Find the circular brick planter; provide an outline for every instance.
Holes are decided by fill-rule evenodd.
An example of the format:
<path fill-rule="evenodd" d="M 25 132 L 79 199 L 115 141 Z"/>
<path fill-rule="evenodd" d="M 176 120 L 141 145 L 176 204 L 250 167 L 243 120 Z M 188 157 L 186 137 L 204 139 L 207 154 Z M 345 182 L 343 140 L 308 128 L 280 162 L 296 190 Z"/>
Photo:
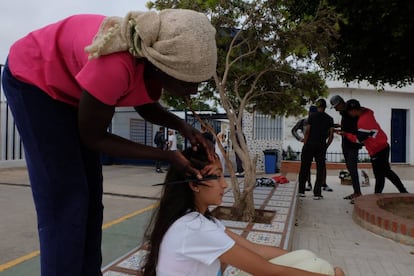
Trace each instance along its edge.
<path fill-rule="evenodd" d="M 399 194 L 377 194 L 367 195 L 360 197 L 355 200 L 353 215 L 354 221 L 368 230 L 380 235 L 408 245 L 414 245 L 414 220 L 401 217 L 381 208 L 380 206 L 384 206 L 387 202 L 414 202 L 414 195 L 410 194 Z"/>

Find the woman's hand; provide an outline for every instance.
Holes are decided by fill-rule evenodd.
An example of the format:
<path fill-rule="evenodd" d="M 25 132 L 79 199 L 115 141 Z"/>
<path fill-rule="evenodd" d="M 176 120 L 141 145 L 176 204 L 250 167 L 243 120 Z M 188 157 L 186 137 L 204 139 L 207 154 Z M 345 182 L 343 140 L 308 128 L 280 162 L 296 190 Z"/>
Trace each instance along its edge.
<path fill-rule="evenodd" d="M 202 179 L 203 177 L 200 171 L 191 166 L 191 164 L 189 160 L 185 158 L 181 152 L 179 151 L 168 151 L 165 153 L 170 155 L 168 159 L 169 159 L 170 164 L 174 167 L 179 171 L 183 171 L 185 175 L 194 176 L 199 179 Z"/>
<path fill-rule="evenodd" d="M 204 138 L 202 134 L 196 129 L 192 127 L 186 123 L 185 122 L 180 130 L 179 130 L 183 136 L 189 139 L 194 151 L 197 151 L 198 146 L 202 146 L 206 151 L 209 160 L 213 162 L 215 157 L 215 152 L 213 144 L 211 142 Z"/>
<path fill-rule="evenodd" d="M 339 267 L 335 267 L 335 276 L 345 276 L 345 275 L 344 271 L 340 268 Z"/>

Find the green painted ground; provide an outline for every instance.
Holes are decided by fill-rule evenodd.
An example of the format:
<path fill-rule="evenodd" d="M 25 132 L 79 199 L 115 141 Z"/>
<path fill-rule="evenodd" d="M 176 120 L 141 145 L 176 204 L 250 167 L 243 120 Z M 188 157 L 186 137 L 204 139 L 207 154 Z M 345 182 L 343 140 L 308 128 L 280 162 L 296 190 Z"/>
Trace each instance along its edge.
<path fill-rule="evenodd" d="M 144 232 L 153 210 L 150 210 L 145 212 L 120 223 L 112 226 L 103 231 L 102 251 L 103 255 L 103 267 L 106 266 L 141 244 Z M 40 257 L 36 257 L 0 273 L 0 276 L 36 276 L 40 275 Z"/>

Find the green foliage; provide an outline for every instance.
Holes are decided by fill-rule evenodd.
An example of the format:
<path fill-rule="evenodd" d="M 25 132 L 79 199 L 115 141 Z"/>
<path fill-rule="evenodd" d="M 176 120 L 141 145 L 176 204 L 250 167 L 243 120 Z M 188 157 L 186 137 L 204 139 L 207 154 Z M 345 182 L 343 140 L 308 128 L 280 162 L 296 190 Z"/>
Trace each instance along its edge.
<path fill-rule="evenodd" d="M 330 0 L 329 3 L 335 6 L 337 12 L 341 14 L 343 19 L 340 24 L 341 35 L 334 53 L 335 57 L 335 69 L 340 72 L 341 76 L 348 81 L 355 79 L 360 80 L 366 80 L 375 85 L 382 85 L 385 83 L 389 83 L 393 85 L 401 86 L 414 82 L 414 55 L 412 39 L 414 32 L 414 21 L 412 18 L 414 11 L 414 2 L 402 0 L 384 1 L 364 0 L 366 1 L 344 1 Z"/>
<path fill-rule="evenodd" d="M 202 1 L 198 0 L 156 0 L 149 3 L 148 7 L 156 9 L 175 8 L 188 8 L 205 13 L 217 29 L 218 61 L 217 74 L 222 82 L 226 83 L 225 95 L 229 105 L 237 114 L 245 110 L 256 110 L 266 114 L 277 115 L 296 115 L 305 113 L 304 105 L 326 95 L 327 89 L 315 63 L 325 64 L 329 63 L 326 51 L 326 45 L 331 43 L 330 34 L 334 33 L 334 26 L 330 16 L 309 17 L 308 21 L 299 23 L 289 18 L 289 12 L 285 5 L 290 1 L 271 0 L 267 1 L 219 0 Z M 204 86 L 201 96 L 225 104 L 218 98 L 217 89 L 217 83 L 213 79 Z M 326 11 L 322 9 L 321 14 Z"/>
<path fill-rule="evenodd" d="M 174 108 L 176 110 L 180 110 L 182 111 L 188 109 L 189 107 L 187 103 L 184 98 L 180 97 L 173 96 L 169 94 L 165 93 L 163 93 L 162 97 L 162 101 L 169 106 Z M 191 103 L 190 107 L 192 110 L 199 111 L 212 111 L 217 112 L 217 108 L 215 107 L 214 106 L 214 102 L 208 103 L 207 99 L 206 99 L 202 97 L 194 97 L 191 99 Z"/>
<path fill-rule="evenodd" d="M 334 24 L 339 33 L 336 42 L 326 49 L 332 55 L 332 61 L 328 69 L 333 69 L 344 81 L 365 80 L 374 85 L 380 87 L 387 83 L 396 86 L 403 86 L 414 82 L 414 55 L 412 37 L 414 30 L 414 21 L 412 17 L 414 10 L 414 2 L 403 0 L 380 1 L 374 0 L 357 1 L 329 0 L 288 0 L 288 13 L 292 21 L 303 23 L 318 13 L 320 5 L 329 5 L 329 9 L 334 9 L 338 22 Z"/>

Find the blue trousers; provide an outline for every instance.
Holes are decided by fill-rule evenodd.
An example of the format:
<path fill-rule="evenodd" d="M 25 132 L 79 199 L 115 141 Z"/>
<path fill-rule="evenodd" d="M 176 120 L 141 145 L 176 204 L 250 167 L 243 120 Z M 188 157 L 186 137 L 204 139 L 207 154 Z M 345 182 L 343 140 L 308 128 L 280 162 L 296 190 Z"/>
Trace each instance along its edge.
<path fill-rule="evenodd" d="M 101 275 L 101 264 L 102 260 L 101 247 L 103 211 L 102 198 L 102 169 L 99 154 L 88 149 L 80 142 L 77 120 L 77 108 L 55 100 L 38 88 L 20 81 L 13 77 L 6 63 L 2 80 L 5 94 L 23 142 L 34 202 L 36 207 L 40 245 L 41 271 L 41 276 L 92 276 Z"/>

